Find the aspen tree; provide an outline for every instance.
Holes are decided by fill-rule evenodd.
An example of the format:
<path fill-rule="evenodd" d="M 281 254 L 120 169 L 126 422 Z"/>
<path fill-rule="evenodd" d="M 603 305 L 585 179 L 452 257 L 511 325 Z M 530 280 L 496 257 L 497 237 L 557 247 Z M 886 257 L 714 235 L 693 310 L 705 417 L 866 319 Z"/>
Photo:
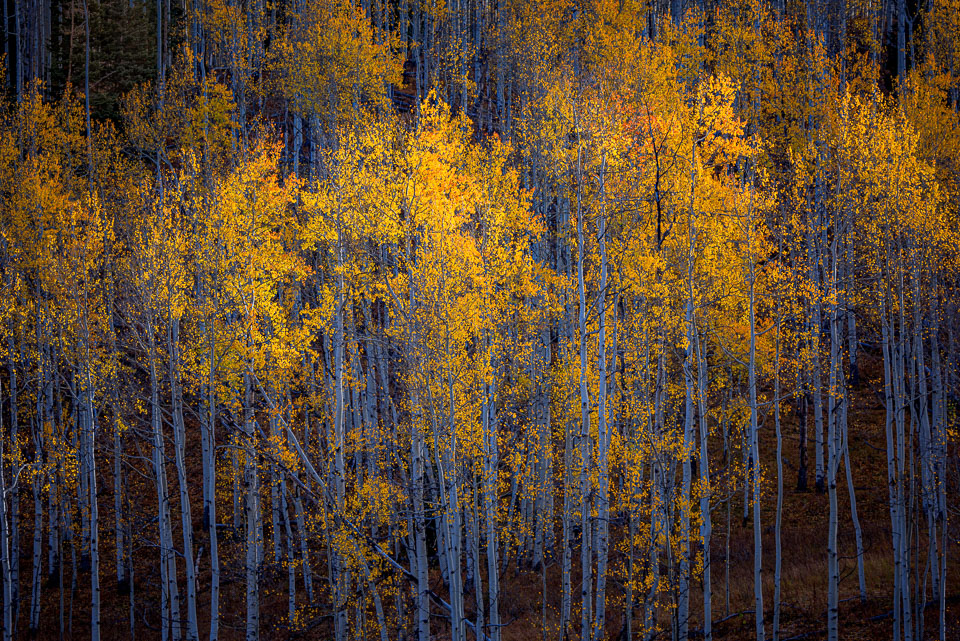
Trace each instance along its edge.
<path fill-rule="evenodd" d="M 920 8 L 728 0 L 715 5 L 599 0 L 284 3 L 76 3 L 4 3 L 9 96 L 0 107 L 0 472 L 0 557 L 4 637 L 115 633 L 180 638 L 314 634 L 335 638 L 500 639 L 538 629 L 544 638 L 641 638 L 765 634 L 762 514 L 773 533 L 772 636 L 807 634 L 816 626 L 780 601 L 795 592 L 790 568 L 807 543 L 783 535 L 802 504 L 805 524 L 826 534 L 827 637 L 854 634 L 862 626 L 852 590 L 890 600 L 893 638 L 948 632 L 957 341 L 957 101 L 955 0 Z M 871 494 L 855 486 L 867 461 L 874 395 L 883 410 L 890 545 L 869 548 Z M 784 496 L 783 475 L 794 462 L 801 491 L 811 470 L 822 497 Z M 737 592 L 737 574 L 751 565 L 736 543 L 752 527 L 753 595 Z M 716 620 L 716 563 L 723 550 L 725 615 L 743 608 L 753 616 Z M 844 528 L 836 486 L 842 463 L 850 502 L 850 528 Z M 842 580 L 843 550 L 856 551 L 857 589 Z M 104 37 L 150 52 L 113 59 Z M 870 569 L 885 556 L 894 566 L 886 581 Z M 101 574 L 114 571 L 119 591 L 100 590 Z M 713 533 L 726 502 L 724 542 Z M 798 450 L 784 453 L 795 420 Z M 155 80 L 114 98 L 145 74 Z"/>
<path fill-rule="evenodd" d="M 827 448 L 828 454 L 826 480 L 829 500 L 828 542 L 827 546 L 828 562 L 828 603 L 827 622 L 828 638 L 832 641 L 837 639 L 839 634 L 839 618 L 838 607 L 839 575 L 837 531 L 838 527 L 837 474 L 842 450 L 840 421 L 844 414 L 838 405 L 844 401 L 838 390 L 845 384 L 840 366 L 839 297 L 837 285 L 839 256 L 838 245 L 842 231 L 835 227 L 835 234 L 828 257 L 830 274 L 830 368 L 828 392 L 828 429 Z"/>
<path fill-rule="evenodd" d="M 773 611 L 771 634 L 774 641 L 780 641 L 780 627 L 782 567 L 782 525 L 784 492 L 783 491 L 783 437 L 781 427 L 781 400 L 780 396 L 781 388 L 780 383 L 781 369 L 781 333 L 782 315 L 778 308 L 776 314 L 776 351 L 774 367 L 774 416 L 777 445 L 776 453 L 777 461 L 777 490 L 775 528 L 774 594 Z M 780 251 L 783 251 L 781 242 Z"/>
<path fill-rule="evenodd" d="M 5 641 L 13 639 L 13 621 L 12 616 L 14 609 L 12 601 L 13 591 L 9 546 L 9 525 L 6 504 L 6 497 L 8 493 L 4 476 L 4 470 L 0 468 L 0 489 L 3 493 L 0 509 L 0 570 L 3 574 L 3 587 L 4 591 L 3 600 L 4 613 L 3 618 L 3 637 Z"/>
<path fill-rule="evenodd" d="M 755 207 L 751 197 L 751 201 L 747 206 L 745 229 L 747 238 L 748 250 L 746 258 L 749 262 L 747 273 L 749 334 L 748 391 L 748 400 L 750 412 L 750 447 L 752 463 L 751 485 L 752 489 L 754 552 L 754 592 L 756 631 L 756 638 L 761 641 L 765 638 L 765 626 L 763 602 L 762 565 L 762 546 L 760 480 L 759 435 L 757 390 L 756 351 L 757 330 L 756 323 L 756 257 L 756 242 L 753 216 Z"/>

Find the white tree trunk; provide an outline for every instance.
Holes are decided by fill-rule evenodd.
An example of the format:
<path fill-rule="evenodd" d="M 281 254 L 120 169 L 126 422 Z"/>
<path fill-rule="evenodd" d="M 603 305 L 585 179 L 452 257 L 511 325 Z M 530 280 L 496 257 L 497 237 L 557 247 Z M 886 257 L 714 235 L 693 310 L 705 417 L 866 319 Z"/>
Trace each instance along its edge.
<path fill-rule="evenodd" d="M 171 414 L 174 438 L 175 460 L 180 499 L 181 525 L 183 541 L 183 553 L 187 586 L 187 618 L 186 637 L 187 641 L 199 641 L 196 601 L 197 580 L 193 550 L 193 528 L 185 460 L 186 444 L 186 434 L 182 406 L 182 397 L 179 367 L 179 319 L 171 319 L 168 329 L 167 341 L 171 395 Z"/>
<path fill-rule="evenodd" d="M 578 252 L 577 265 L 577 282 L 579 298 L 580 399 L 581 409 L 581 420 L 579 437 L 580 455 L 580 508 L 581 514 L 580 525 L 581 549 L 581 641 L 590 641 L 592 620 L 591 611 L 592 557 L 592 544 L 593 540 L 591 512 L 592 508 L 590 498 L 592 493 L 591 470 L 593 455 L 592 440 L 590 430 L 590 400 L 587 371 L 588 365 L 588 337 L 586 312 L 587 306 L 586 299 L 584 267 L 586 250 L 584 230 L 584 211 L 581 204 L 580 184 L 583 180 L 580 171 L 582 150 L 578 146 L 577 175 L 578 182 L 577 241 Z"/>
<path fill-rule="evenodd" d="M 712 641 L 712 598 L 711 563 L 712 519 L 710 502 L 712 493 L 708 444 L 709 430 L 707 416 L 706 396 L 709 389 L 707 362 L 707 352 L 701 341 L 701 333 L 695 329 L 698 371 L 698 379 L 697 390 L 700 444 L 700 462 L 701 494 L 700 503 L 701 523 L 700 530 L 703 547 L 703 627 L 704 641 Z"/>
<path fill-rule="evenodd" d="M 609 546 L 609 521 L 610 517 L 609 496 L 609 452 L 611 439 L 607 415 L 608 384 L 607 380 L 606 319 L 608 272 L 608 265 L 606 241 L 607 230 L 605 194 L 606 162 L 606 152 L 601 158 L 600 179 L 600 210 L 598 222 L 598 236 L 600 260 L 600 279 L 597 306 L 599 316 L 597 361 L 598 371 L 598 462 L 599 466 L 597 507 L 598 519 L 596 526 L 597 532 L 597 587 L 593 641 L 602 641 L 605 637 L 605 613 L 607 569 Z"/>
<path fill-rule="evenodd" d="M 754 260 L 751 254 L 750 259 L 749 292 L 749 325 L 750 329 L 748 375 L 751 443 L 752 468 L 754 551 L 754 591 L 756 630 L 756 641 L 763 641 L 765 637 L 762 573 L 762 545 L 760 481 L 758 408 L 757 397 L 756 348 L 755 292 L 755 269 Z M 751 217 L 748 223 L 751 227 L 748 233 L 753 234 Z"/>
<path fill-rule="evenodd" d="M 244 373 L 243 435 L 244 439 L 244 487 L 245 545 L 246 613 L 245 641 L 259 641 L 260 614 L 259 609 L 259 578 L 261 537 L 259 472 L 257 464 L 257 452 L 254 446 L 255 435 L 250 374 Z"/>
<path fill-rule="evenodd" d="M 837 473 L 841 450 L 839 421 L 841 417 L 838 406 L 838 395 L 840 387 L 844 385 L 840 359 L 839 311 L 837 301 L 836 272 L 837 256 L 835 246 L 832 257 L 833 271 L 831 282 L 831 293 L 834 301 L 831 305 L 830 318 L 830 362 L 828 395 L 827 484 L 829 506 L 827 551 L 828 561 L 828 589 L 827 634 L 828 641 L 837 641 L 839 632 L 838 592 L 839 588 L 839 573 L 837 532 L 838 528 Z"/>

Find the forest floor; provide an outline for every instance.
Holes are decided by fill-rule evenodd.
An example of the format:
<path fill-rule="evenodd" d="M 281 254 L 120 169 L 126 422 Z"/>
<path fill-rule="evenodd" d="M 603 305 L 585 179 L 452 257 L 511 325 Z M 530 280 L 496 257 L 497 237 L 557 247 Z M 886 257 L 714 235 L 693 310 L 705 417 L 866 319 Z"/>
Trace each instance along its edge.
<path fill-rule="evenodd" d="M 859 600 L 855 542 L 844 468 L 838 478 L 839 534 L 841 559 L 840 604 L 840 639 L 878 641 L 892 637 L 892 558 L 886 480 L 885 411 L 875 390 L 882 389 L 882 368 L 865 358 L 864 377 L 851 396 L 849 419 L 850 454 L 860 522 L 862 526 L 867 599 Z M 782 532 L 781 641 L 826 639 L 828 496 L 814 491 L 814 458 L 810 455 L 810 491 L 796 491 L 799 438 L 794 415 L 783 413 L 784 494 Z M 712 568 L 714 639 L 755 639 L 752 516 L 744 521 L 742 491 L 713 511 Z M 552 560 L 538 571 L 508 564 L 501 580 L 502 641 L 562 641 L 557 625 L 561 596 L 560 563 Z M 156 539 L 156 497 L 147 450 L 142 452 L 139 467 L 126 474 L 130 495 L 136 503 L 133 597 L 136 639 L 159 639 L 159 552 L 150 541 Z M 54 579 L 43 583 L 40 640 L 61 639 L 59 621 L 63 621 L 64 638 L 89 638 L 89 573 L 81 569 L 74 578 L 70 558 L 65 560 L 63 574 L 64 591 Z M 102 474 L 99 483 L 101 530 L 102 639 L 130 639 L 130 591 L 116 589 L 112 474 Z M 287 624 L 286 572 L 270 565 L 263 575 L 261 595 L 262 639 L 331 639 L 329 606 L 322 590 L 316 607 L 304 613 L 305 631 L 292 635 Z M 765 483 L 762 501 L 764 608 L 768 636 L 773 615 L 774 528 L 776 503 L 776 440 L 772 419 L 761 426 L 761 460 Z M 220 527 L 220 556 L 224 561 L 221 582 L 221 640 L 244 638 L 244 577 L 242 564 L 225 561 L 241 557 L 243 542 L 232 536 L 233 527 Z M 207 537 L 202 531 L 200 442 L 190 444 L 187 463 L 197 551 Z M 960 639 L 960 565 L 950 550 L 948 566 L 947 640 Z M 613 641 L 622 641 L 624 628 L 623 588 L 613 578 L 608 582 L 607 637 Z M 198 610 L 201 638 L 206 638 L 209 622 L 209 568 L 202 567 L 209 557 L 204 551 L 201 558 Z M 20 630 L 25 630 L 29 599 L 30 539 L 21 538 L 21 589 Z M 691 637 L 702 637 L 702 583 L 691 590 Z M 176 546 L 182 545 L 175 475 L 169 477 Z M 231 488 L 220 487 L 218 522 L 232 521 Z M 923 614 L 929 639 L 937 639 L 938 605 L 929 603 Z M 434 641 L 447 640 L 443 614 L 436 609 Z M 23 523 L 33 523 L 28 492 L 21 501 Z M 669 611 L 662 614 L 660 639 L 670 638 Z M 577 593 L 579 557 L 575 548 L 572 583 Z M 922 553 L 914 562 L 923 578 L 926 557 Z M 437 573 L 431 578 L 435 591 L 442 592 L 442 581 Z M 325 574 L 317 562 L 315 582 L 322 586 Z M 634 612 L 635 626 L 643 616 L 641 607 Z M 190 437 L 199 441 L 199 429 L 189 429 Z M 957 542 L 957 526 L 953 524 L 950 541 Z M 468 614 L 474 607 L 469 594 L 465 603 Z M 264 503 L 264 519 L 269 520 L 269 503 Z M 572 620 L 580 621 L 575 602 Z M 372 624 L 368 638 L 378 638 Z M 814 452 L 811 433 L 807 454 Z"/>
<path fill-rule="evenodd" d="M 886 468 L 885 410 L 877 390 L 883 390 L 883 362 L 864 354 L 861 381 L 850 395 L 849 424 L 849 452 L 864 550 L 864 569 L 867 597 L 863 602 L 859 597 L 856 547 L 845 470 L 841 465 L 838 481 L 840 568 L 840 639 L 877 641 L 892 638 L 893 567 Z M 809 490 L 797 491 L 799 439 L 795 416 L 785 411 L 782 425 L 784 484 L 782 520 L 781 641 L 826 639 L 828 494 L 815 491 L 813 433 L 808 440 Z M 726 507 L 718 507 L 713 514 L 713 535 L 711 549 L 713 629 L 714 639 L 755 639 L 752 513 L 744 520 L 742 492 L 738 492 L 728 503 L 731 512 L 728 544 Z M 550 627 L 558 618 L 561 588 L 559 566 L 555 564 L 546 570 L 547 631 L 544 635 L 541 585 L 543 580 L 539 573 L 518 574 L 508 571 L 502 586 L 507 611 L 501 616 L 512 623 L 503 629 L 503 641 L 546 640 L 555 641 L 561 637 Z M 767 634 L 770 639 L 773 615 L 776 497 L 776 437 L 772 418 L 761 425 L 761 459 L 764 481 L 762 505 L 764 608 Z M 960 639 L 960 568 L 950 547 L 947 568 L 947 641 Z M 691 592 L 691 637 L 702 638 L 702 582 Z M 623 607 L 608 607 L 608 639 L 621 641 L 624 622 Z M 923 618 L 928 640 L 938 638 L 939 604 L 928 602 Z M 667 614 L 660 621 L 664 629 L 658 638 L 670 639 L 670 621 Z M 926 558 L 923 552 L 914 562 L 922 580 Z M 958 539 L 958 526 L 951 523 L 950 540 L 955 546 Z M 613 586 L 612 600 L 623 602 Z M 642 609 L 636 610 L 635 622 L 642 616 Z M 729 548 L 729 571 L 724 558 Z M 575 592 L 580 576 L 574 575 Z"/>

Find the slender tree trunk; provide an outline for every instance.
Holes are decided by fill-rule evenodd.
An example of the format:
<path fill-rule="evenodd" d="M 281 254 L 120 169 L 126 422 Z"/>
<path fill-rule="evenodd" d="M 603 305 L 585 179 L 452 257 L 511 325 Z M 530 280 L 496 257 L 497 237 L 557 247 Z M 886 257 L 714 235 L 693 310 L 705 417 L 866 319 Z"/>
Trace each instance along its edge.
<path fill-rule="evenodd" d="M 182 397 L 179 366 L 180 355 L 179 346 L 179 337 L 180 319 L 171 318 L 168 323 L 167 344 L 169 363 L 169 381 L 171 392 L 171 415 L 174 439 L 175 459 L 180 499 L 181 525 L 183 541 L 183 555 L 185 564 L 187 607 L 186 641 L 198 641 L 199 637 L 196 602 L 197 579 L 193 551 L 193 528 L 185 460 L 186 448 L 186 434 L 182 406 Z"/>
<path fill-rule="evenodd" d="M 20 610 L 20 558 L 21 554 L 20 537 L 20 495 L 18 479 L 9 479 L 14 485 L 10 498 L 10 505 L 7 525 L 10 538 L 9 545 L 10 598 L 13 610 L 12 615 L 12 633 L 15 634 Z M 11 423 L 10 427 L 11 443 L 17 442 L 19 437 L 19 401 L 18 364 L 23 362 L 22 350 L 23 346 L 21 341 L 18 351 L 14 337 L 14 329 L 12 326 L 8 338 L 9 411 Z"/>
<path fill-rule="evenodd" d="M 585 214 L 581 201 L 581 183 L 583 179 L 581 173 L 582 151 L 578 143 L 577 172 L 577 246 L 578 250 L 577 269 L 577 278 L 579 298 L 580 399 L 581 419 L 579 439 L 580 453 L 580 492 L 581 578 L 581 641 L 590 641 L 590 633 L 592 620 L 591 611 L 592 557 L 592 544 L 593 540 L 591 512 L 592 508 L 590 499 L 592 492 L 591 470 L 593 457 L 593 449 L 590 428 L 590 409 L 591 405 L 588 387 L 588 342 L 586 288 L 584 269 L 586 249 L 584 229 L 584 220 Z"/>
<path fill-rule="evenodd" d="M 777 497 L 775 529 L 774 601 L 773 606 L 772 636 L 774 641 L 780 641 L 780 623 L 782 552 L 781 538 L 783 506 L 783 466 L 782 449 L 783 441 L 781 429 L 780 398 L 780 371 L 781 327 L 782 317 L 777 309 L 776 324 L 774 378 L 774 417 L 777 442 Z"/>
<path fill-rule="evenodd" d="M 162 429 L 162 411 L 159 399 L 159 381 L 158 377 L 152 325 L 148 324 L 146 330 L 148 334 L 151 395 L 152 450 L 154 474 L 158 501 L 158 530 L 160 549 L 161 591 L 161 636 L 163 640 L 180 641 L 180 618 L 178 600 L 176 563 L 173 545 L 165 465 L 164 440 Z"/>
<path fill-rule="evenodd" d="M 600 209 L 598 221 L 598 231 L 600 262 L 600 280 L 597 304 L 599 318 L 597 363 L 598 367 L 598 489 L 597 511 L 598 515 L 597 528 L 597 587 L 593 641 L 601 641 L 606 638 L 605 627 L 606 582 L 609 547 L 609 525 L 610 517 L 609 494 L 609 452 L 611 440 L 607 414 L 608 383 L 607 378 L 606 318 L 608 276 L 608 263 L 606 238 L 607 230 L 605 193 L 606 167 L 607 161 L 606 152 L 603 152 L 600 170 Z"/>
<path fill-rule="evenodd" d="M 500 589 L 498 563 L 499 550 L 498 539 L 499 520 L 497 515 L 499 502 L 497 493 L 499 461 L 499 452 L 496 415 L 494 402 L 496 385 L 495 379 L 492 383 L 484 383 L 484 397 L 482 410 L 484 427 L 483 451 L 484 459 L 483 490 L 483 505 L 486 527 L 486 545 L 489 621 L 492 641 L 500 641 L 501 635 L 499 606 L 500 602 Z M 490 349 L 488 345 L 487 350 L 489 355 Z"/>
<path fill-rule="evenodd" d="M 244 511 L 246 531 L 245 542 L 246 616 L 245 637 L 247 641 L 259 641 L 260 636 L 259 587 L 259 573 L 261 558 L 261 528 L 259 474 L 255 441 L 252 386 L 249 373 L 244 373 L 243 431 L 244 445 Z"/>
<path fill-rule="evenodd" d="M 863 602 L 867 599 L 864 561 L 864 549 L 862 529 L 858 515 L 857 503 L 849 452 L 849 442 L 847 413 L 849 406 L 849 396 L 844 389 L 844 394 L 841 399 L 841 424 L 843 431 L 842 437 L 844 461 L 846 472 L 846 478 L 851 508 L 851 516 L 854 527 L 857 559 L 858 584 L 860 600 Z"/>
<path fill-rule="evenodd" d="M 13 585 L 14 579 L 11 569 L 11 548 L 10 544 L 11 536 L 7 510 L 7 496 L 16 491 L 16 480 L 12 480 L 10 488 L 8 488 L 6 476 L 6 465 L 4 461 L 4 446 L 2 412 L 0 412 L 0 573 L 2 573 L 2 604 L 3 608 L 2 619 L 3 641 L 13 641 L 13 617 L 14 607 L 13 603 L 14 591 Z M 0 384 L 0 405 L 2 405 L 2 384 Z"/>
<path fill-rule="evenodd" d="M 881 300 L 881 318 L 882 348 L 884 367 L 884 398 L 886 410 L 885 421 L 887 464 L 887 478 L 889 494 L 889 505 L 891 520 L 891 531 L 894 562 L 893 619 L 893 640 L 899 641 L 901 637 L 900 583 L 902 576 L 901 569 L 900 540 L 901 539 L 899 509 L 900 479 L 898 473 L 896 441 L 894 427 L 896 410 L 893 378 L 895 374 L 893 355 L 894 348 L 892 344 L 894 339 L 891 335 L 892 324 L 888 316 L 885 292 Z"/>
<path fill-rule="evenodd" d="M 425 531 L 423 438 L 418 416 L 413 416 L 412 421 L 411 455 L 413 478 L 413 534 L 415 550 L 415 572 L 417 579 L 417 619 L 418 641 L 430 641 L 430 607 L 428 565 Z M 418 395 L 412 391 L 411 408 L 416 412 L 419 407 Z"/>
<path fill-rule="evenodd" d="M 840 442 L 841 428 L 839 424 L 841 414 L 838 401 L 839 391 L 844 384 L 840 361 L 839 306 L 836 300 L 837 293 L 837 267 L 838 257 L 835 238 L 832 254 L 832 265 L 831 289 L 832 301 L 830 315 L 830 368 L 828 394 L 827 485 L 829 505 L 827 553 L 828 559 L 828 590 L 827 635 L 828 641 L 837 641 L 839 634 L 839 616 L 838 607 L 839 573 L 837 532 L 838 528 L 837 471 L 842 446 Z"/>
<path fill-rule="evenodd" d="M 751 250 L 749 281 L 749 325 L 750 326 L 748 376 L 749 396 L 752 467 L 754 548 L 754 577 L 756 633 L 756 641 L 763 641 L 765 637 L 762 573 L 762 545 L 760 481 L 758 408 L 757 397 L 756 346 L 757 336 L 755 314 L 755 266 Z M 752 215 L 747 218 L 752 245 L 753 223 Z"/>
<path fill-rule="evenodd" d="M 694 374 L 695 352 L 697 339 L 694 315 L 695 296 L 694 283 L 694 255 L 697 239 L 697 216 L 695 195 L 697 179 L 696 170 L 696 148 L 693 144 L 690 161 L 691 165 L 690 209 L 688 215 L 688 234 L 685 315 L 684 322 L 686 344 L 682 368 L 685 388 L 682 462 L 681 533 L 682 542 L 679 552 L 679 585 L 677 617 L 678 639 L 684 641 L 688 640 L 691 571 L 690 564 L 690 532 L 692 472 L 694 461 L 694 404 L 699 402 L 699 394 L 696 387 L 699 382 L 699 370 Z"/>
<path fill-rule="evenodd" d="M 209 637 L 210 641 L 215 641 L 219 638 L 220 578 L 219 547 L 217 524 L 216 499 L 216 425 L 217 417 L 215 372 L 216 364 L 215 339 L 211 320 L 204 325 L 204 333 L 207 343 L 206 364 L 206 380 L 203 388 L 206 398 L 206 408 L 202 415 L 201 431 L 203 464 L 203 494 L 204 506 L 203 517 L 204 527 L 207 531 L 210 550 L 211 575 L 210 592 L 210 616 Z"/>
<path fill-rule="evenodd" d="M 701 523 L 700 530 L 703 547 L 703 627 L 704 641 L 712 641 L 712 596 L 711 563 L 712 521 L 710 501 L 712 492 L 708 446 L 709 433 L 706 398 L 709 388 L 706 347 L 702 344 L 701 333 L 695 329 L 698 372 L 697 390 L 700 445 L 700 476 L 701 486 L 700 509 Z"/>

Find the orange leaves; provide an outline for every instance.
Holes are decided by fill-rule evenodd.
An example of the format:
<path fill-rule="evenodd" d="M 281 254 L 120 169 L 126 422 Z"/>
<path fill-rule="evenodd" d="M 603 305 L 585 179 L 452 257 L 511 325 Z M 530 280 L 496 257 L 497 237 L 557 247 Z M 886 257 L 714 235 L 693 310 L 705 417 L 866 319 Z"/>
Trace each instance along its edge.
<path fill-rule="evenodd" d="M 743 158 L 751 157 L 754 152 L 753 145 L 745 136 L 743 123 L 735 113 L 733 106 L 737 88 L 733 81 L 724 77 L 711 76 L 706 83 L 701 84 L 698 94 L 698 108 L 697 137 L 700 142 L 700 153 L 705 166 L 710 167 L 734 166 Z"/>
<path fill-rule="evenodd" d="M 466 124 L 461 118 L 451 120 L 448 108 L 437 100 L 427 99 L 421 117 L 421 124 L 405 156 L 407 163 L 404 208 L 411 213 L 407 229 L 419 235 L 417 255 L 408 256 L 408 260 L 420 262 L 424 268 L 434 265 L 451 276 L 450 285 L 463 291 L 493 292 L 483 281 L 492 277 L 520 278 L 517 266 L 529 274 L 530 266 L 529 258 L 521 249 L 539 226 L 529 218 L 525 195 L 519 193 L 516 173 L 505 169 L 507 150 L 501 143 L 494 141 L 486 149 L 469 142 Z"/>
<path fill-rule="evenodd" d="M 478 187 L 472 174 L 476 160 L 468 147 L 468 124 L 464 116 L 452 117 L 448 106 L 432 93 L 426 99 L 421 110 L 420 121 L 407 153 L 408 173 L 412 189 L 408 191 L 408 205 L 415 225 L 422 225 L 428 236 L 435 234 L 444 237 L 452 233 L 470 233 L 472 212 L 479 197 Z"/>

